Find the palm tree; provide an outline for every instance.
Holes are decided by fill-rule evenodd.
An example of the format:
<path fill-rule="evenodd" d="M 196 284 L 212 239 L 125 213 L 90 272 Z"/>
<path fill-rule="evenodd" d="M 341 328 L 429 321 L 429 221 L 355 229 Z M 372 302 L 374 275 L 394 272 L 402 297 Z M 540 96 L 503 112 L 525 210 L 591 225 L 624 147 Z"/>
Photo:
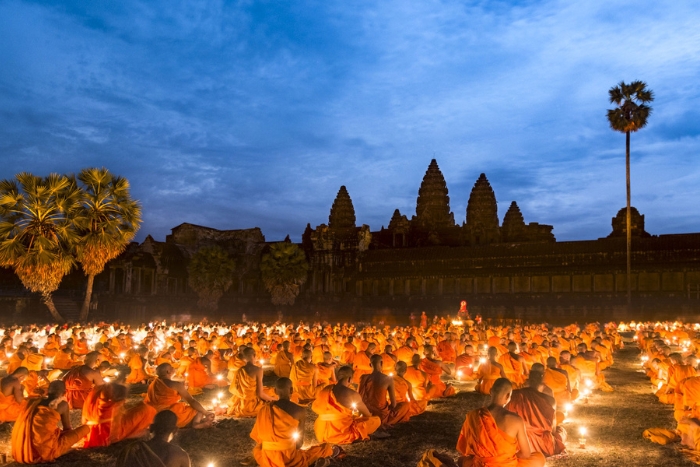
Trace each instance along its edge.
<path fill-rule="evenodd" d="M 309 267 L 305 254 L 297 245 L 290 242 L 273 243 L 268 253 L 264 254 L 260 266 L 263 282 L 266 288 L 271 294 L 272 303 L 276 305 L 293 305 L 301 287 L 306 281 Z"/>
<path fill-rule="evenodd" d="M 235 261 L 220 246 L 202 247 L 194 254 L 188 267 L 188 280 L 190 287 L 199 295 L 198 306 L 209 311 L 215 311 L 218 306 L 218 302 L 222 295 L 229 289 L 233 282 L 233 274 L 235 270 Z"/>
<path fill-rule="evenodd" d="M 80 230 L 80 240 L 76 246 L 76 257 L 87 277 L 87 286 L 80 316 L 81 321 L 87 321 L 95 276 L 103 271 L 107 262 L 117 257 L 133 239 L 141 224 L 141 208 L 138 202 L 130 197 L 130 186 L 127 179 L 112 174 L 105 168 L 84 168 L 77 177 L 82 183 L 83 194 L 82 205 L 76 222 Z"/>
<path fill-rule="evenodd" d="M 78 240 L 78 236 L 75 224 L 75 217 L 80 204 L 81 192 L 74 178 L 56 174 L 43 178 L 24 172 L 12 179 L 0 181 L 0 266 L 13 268 L 25 287 L 31 291 L 40 293 L 53 318 L 60 323 L 66 322 L 58 312 L 52 300 L 52 292 L 57 290 L 63 277 L 69 272 L 74 264 L 74 259 L 71 253 Z"/>
<path fill-rule="evenodd" d="M 623 81 L 609 90 L 610 103 L 618 107 L 607 110 L 607 116 L 610 126 L 613 130 L 625 133 L 626 137 L 626 178 L 627 198 L 626 221 L 627 253 L 627 306 L 631 307 L 631 195 L 630 172 L 630 134 L 639 130 L 647 125 L 648 118 L 652 111 L 651 107 L 646 104 L 654 100 L 653 92 L 647 88 L 646 82 L 640 81 L 634 81 L 628 84 Z"/>

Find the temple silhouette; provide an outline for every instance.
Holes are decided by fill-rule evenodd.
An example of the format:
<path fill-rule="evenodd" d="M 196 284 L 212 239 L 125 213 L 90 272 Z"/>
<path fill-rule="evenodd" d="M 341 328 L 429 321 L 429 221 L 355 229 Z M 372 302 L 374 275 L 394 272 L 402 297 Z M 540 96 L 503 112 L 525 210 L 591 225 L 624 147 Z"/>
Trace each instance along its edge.
<path fill-rule="evenodd" d="M 516 201 L 512 201 L 501 223 L 498 217 L 496 196 L 485 174 L 480 174 L 471 190 L 463 223 L 459 226 L 450 207 L 448 187 L 436 160 L 432 159 L 418 190 L 415 214 L 410 217 L 396 209 L 386 227 L 373 232 L 368 225 L 358 225 L 352 200 L 346 186 L 341 186 L 331 206 L 327 224 L 306 227 L 300 244 L 310 262 L 309 274 L 295 305 L 284 312 L 307 316 L 338 316 L 367 318 L 425 310 L 431 313 L 456 313 L 460 299 L 469 300 L 470 311 L 488 316 L 542 319 L 603 319 L 625 311 L 626 275 L 626 238 L 625 208 L 613 216 L 611 235 L 596 240 L 557 242 L 552 232 L 554 226 L 525 221 Z M 224 248 L 236 261 L 234 284 L 221 300 L 217 316 L 268 315 L 277 312 L 261 282 L 259 263 L 269 244 L 260 229 L 221 230 L 186 223 L 174 227 L 163 243 L 148 236 L 141 244 L 133 243 L 96 278 L 93 316 L 105 319 L 147 320 L 154 316 L 167 317 L 197 314 L 195 293 L 186 285 L 188 260 L 200 247 L 214 245 Z M 652 236 L 645 231 L 644 216 L 632 208 L 632 287 L 636 317 L 674 317 L 700 312 L 700 233 Z M 5 316 L 16 316 L 28 310 L 41 314 L 38 298 L 22 291 L 18 280 L 6 269 L 0 278 L 3 292 L 0 301 Z M 55 298 L 60 311 L 69 316 L 76 312 L 84 280 L 78 271 L 66 278 Z"/>

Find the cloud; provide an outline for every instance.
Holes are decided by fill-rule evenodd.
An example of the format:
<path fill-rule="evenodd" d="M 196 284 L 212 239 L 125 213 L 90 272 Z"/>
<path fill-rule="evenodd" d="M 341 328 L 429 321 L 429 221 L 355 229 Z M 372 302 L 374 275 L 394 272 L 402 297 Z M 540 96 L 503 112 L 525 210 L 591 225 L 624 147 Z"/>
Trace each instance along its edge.
<path fill-rule="evenodd" d="M 624 203 L 624 136 L 611 131 L 606 123 L 607 90 L 621 80 L 645 79 L 657 95 L 649 127 L 632 136 L 633 203 L 645 215 L 649 233 L 700 231 L 698 189 L 700 176 L 698 111 L 700 96 L 699 12 L 691 3 L 663 1 L 637 9 L 635 1 L 460 2 L 456 1 L 264 2 L 182 1 L 50 2 L 9 0 L 0 4 L 0 152 L 3 162 L 2 179 L 22 170 L 74 172 L 87 165 L 105 166 L 129 179 L 144 208 L 144 225 L 139 235 L 163 239 L 171 227 L 186 221 L 224 229 L 260 226 L 268 239 L 299 238 L 306 224 L 324 223 L 340 184 L 348 187 L 359 221 L 377 229 L 387 225 L 395 208 L 413 216 L 418 188 L 431 158 L 436 157 L 446 179 L 456 220 L 463 222 L 470 190 L 481 171 L 486 173 L 497 195 L 501 220 L 511 200 L 517 200 L 527 222 L 549 223 L 560 240 L 597 238 L 609 234 L 611 218 Z"/>

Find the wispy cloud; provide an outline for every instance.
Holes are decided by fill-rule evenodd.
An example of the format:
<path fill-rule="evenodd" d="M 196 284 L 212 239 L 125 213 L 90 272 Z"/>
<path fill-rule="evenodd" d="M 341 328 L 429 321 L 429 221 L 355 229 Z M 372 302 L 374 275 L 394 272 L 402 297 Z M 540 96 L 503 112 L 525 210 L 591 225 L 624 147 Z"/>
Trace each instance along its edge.
<path fill-rule="evenodd" d="M 306 223 L 324 223 L 340 184 L 348 186 L 360 222 L 376 228 L 387 225 L 395 207 L 412 216 L 418 188 L 431 157 L 437 158 L 447 180 L 456 221 L 464 220 L 469 191 L 480 172 L 486 172 L 497 195 L 501 219 L 512 199 L 519 203 L 526 220 L 553 224 L 558 239 L 586 239 L 608 235 L 611 218 L 624 203 L 624 137 L 607 129 L 607 90 L 621 80 L 645 79 L 657 95 L 649 127 L 632 137 L 633 203 L 646 215 L 647 229 L 654 234 L 699 230 L 700 123 L 700 11 L 690 2 L 661 1 L 638 9 L 633 1 L 461 2 L 457 1 L 273 2 L 175 1 L 51 2 L 8 0 L 0 4 L 0 152 L 3 179 L 21 170 L 74 172 L 87 165 L 103 165 L 129 178 L 144 206 L 145 222 L 140 238 L 150 233 L 161 240 L 171 227 L 185 221 L 225 228 L 261 227 L 268 238 L 299 237 Z"/>

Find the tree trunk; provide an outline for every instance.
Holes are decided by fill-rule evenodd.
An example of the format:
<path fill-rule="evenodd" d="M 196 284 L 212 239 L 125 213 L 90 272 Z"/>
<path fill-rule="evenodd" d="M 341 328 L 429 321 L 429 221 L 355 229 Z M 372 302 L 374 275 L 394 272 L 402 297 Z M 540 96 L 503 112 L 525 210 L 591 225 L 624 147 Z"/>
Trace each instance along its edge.
<path fill-rule="evenodd" d="M 53 302 L 52 297 L 50 293 L 42 294 L 42 301 L 47 307 L 54 320 L 60 324 L 65 323 L 65 319 L 60 315 Z"/>
<path fill-rule="evenodd" d="M 88 318 L 91 299 L 94 281 L 94 275 L 88 275 L 87 284 L 84 300 L 81 310 L 80 317 L 80 322 L 86 322 Z"/>
<path fill-rule="evenodd" d="M 627 266 L 626 283 L 627 281 L 627 307 L 629 313 L 631 310 L 631 243 L 632 239 L 631 224 L 631 188 L 630 165 L 630 134 L 629 130 L 626 134 L 626 193 L 627 197 L 626 216 L 626 236 Z"/>

